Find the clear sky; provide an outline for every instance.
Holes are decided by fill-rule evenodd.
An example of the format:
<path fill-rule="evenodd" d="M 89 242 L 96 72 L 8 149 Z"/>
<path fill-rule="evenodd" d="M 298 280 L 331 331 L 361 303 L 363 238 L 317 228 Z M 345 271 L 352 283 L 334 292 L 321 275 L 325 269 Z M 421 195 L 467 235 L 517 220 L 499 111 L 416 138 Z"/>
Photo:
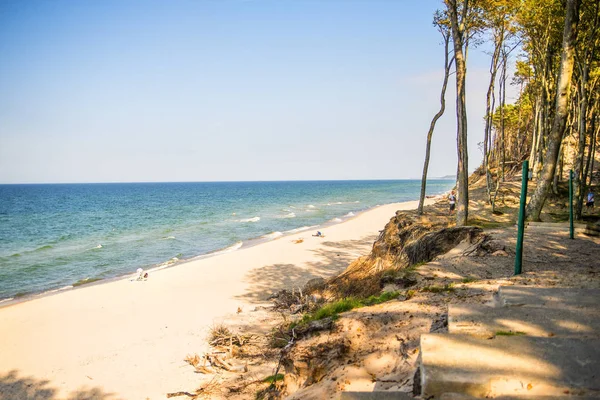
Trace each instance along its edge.
<path fill-rule="evenodd" d="M 65 1 L 0 1 L 0 183 L 273 180 L 420 178 L 429 123 L 438 108 L 443 62 L 441 36 L 431 24 L 433 12 L 442 6 L 441 0 L 237 0 L 155 1 L 113 0 Z M 480 50 L 471 49 L 468 66 L 469 158 L 470 171 L 482 161 L 477 145 L 482 139 L 489 57 Z M 456 123 L 453 79 L 449 82 L 447 109 L 434 134 L 430 177 L 456 173 Z"/>

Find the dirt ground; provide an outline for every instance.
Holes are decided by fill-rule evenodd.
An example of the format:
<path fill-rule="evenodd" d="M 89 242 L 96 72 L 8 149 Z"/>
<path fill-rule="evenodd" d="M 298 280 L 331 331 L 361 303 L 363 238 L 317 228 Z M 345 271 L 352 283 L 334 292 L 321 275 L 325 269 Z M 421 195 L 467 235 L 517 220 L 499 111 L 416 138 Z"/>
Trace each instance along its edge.
<path fill-rule="evenodd" d="M 493 214 L 485 199 L 485 190 L 482 177 L 471 181 L 470 223 L 483 228 L 484 232 L 470 243 L 466 240 L 448 252 L 427 263 L 413 268 L 414 284 L 408 288 L 389 285 L 383 290 L 401 290 L 404 294 L 397 299 L 374 306 L 355 309 L 342 314 L 331 329 L 319 332 L 296 342 L 286 350 L 280 366 L 281 349 L 269 346 L 269 334 L 284 321 L 289 322 L 294 316 L 260 307 L 249 313 L 246 321 L 237 320 L 235 330 L 242 332 L 261 332 L 262 337 L 244 351 L 237 361 L 247 363 L 248 373 L 220 372 L 217 377 L 205 375 L 200 386 L 208 389 L 198 392 L 200 398 L 254 399 L 270 385 L 262 380 L 276 371 L 285 376 L 280 396 L 290 399 L 333 399 L 339 391 L 360 391 L 391 390 L 413 393 L 413 380 L 417 367 L 419 338 L 422 333 L 447 331 L 447 304 L 486 303 L 492 301 L 494 292 L 502 285 L 519 285 L 600 288 L 600 238 L 586 236 L 580 233 L 572 241 L 565 226 L 551 228 L 530 226 L 525 230 L 522 275 L 514 276 L 515 252 L 517 229 L 515 225 L 520 187 L 520 175 L 501 185 L 497 200 L 499 214 Z M 561 195 L 550 197 L 541 219 L 547 221 L 564 221 L 566 212 L 563 184 Z M 425 212 L 440 218 L 448 218 L 448 225 L 453 223 L 446 215 L 446 202 L 442 201 Z M 586 219 L 595 219 L 598 211 L 586 215 Z"/>

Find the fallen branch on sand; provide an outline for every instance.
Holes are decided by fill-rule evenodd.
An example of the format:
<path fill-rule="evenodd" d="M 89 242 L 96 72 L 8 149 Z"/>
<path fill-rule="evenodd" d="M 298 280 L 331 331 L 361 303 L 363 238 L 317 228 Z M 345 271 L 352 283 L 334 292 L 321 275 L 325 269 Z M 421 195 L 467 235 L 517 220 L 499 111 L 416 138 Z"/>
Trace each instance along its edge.
<path fill-rule="evenodd" d="M 168 398 L 183 396 L 187 396 L 193 399 L 197 399 L 201 396 L 208 396 L 215 392 L 215 391 L 219 389 L 219 382 L 214 380 L 216 380 L 218 376 L 214 376 L 207 384 L 202 387 L 198 388 L 194 393 L 183 391 L 168 393 L 166 395 L 167 399 Z"/>
<path fill-rule="evenodd" d="M 206 374 L 215 373 L 214 367 L 219 368 L 229 372 L 247 372 L 248 370 L 247 364 L 245 365 L 234 365 L 225 360 L 226 353 L 207 353 L 201 357 L 196 354 L 192 355 L 194 356 L 188 355 L 185 359 L 186 362 L 194 367 L 197 372 Z"/>

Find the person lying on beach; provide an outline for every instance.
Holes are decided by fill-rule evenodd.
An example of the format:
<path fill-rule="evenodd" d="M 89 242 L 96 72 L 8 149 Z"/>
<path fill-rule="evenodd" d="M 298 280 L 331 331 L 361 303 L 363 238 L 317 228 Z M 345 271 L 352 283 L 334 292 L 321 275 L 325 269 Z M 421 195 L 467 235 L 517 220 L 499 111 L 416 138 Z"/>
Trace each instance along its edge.
<path fill-rule="evenodd" d="M 324 237 L 324 235 L 319 231 L 317 231 L 317 233 L 311 236 L 316 237 Z"/>

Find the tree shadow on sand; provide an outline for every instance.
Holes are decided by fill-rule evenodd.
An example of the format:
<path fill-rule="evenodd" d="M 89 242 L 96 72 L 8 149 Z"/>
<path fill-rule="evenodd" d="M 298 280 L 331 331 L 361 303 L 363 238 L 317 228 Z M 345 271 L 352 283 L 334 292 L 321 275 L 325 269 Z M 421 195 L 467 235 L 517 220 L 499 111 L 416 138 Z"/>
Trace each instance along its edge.
<path fill-rule="evenodd" d="M 268 296 L 281 289 L 302 288 L 305 283 L 311 279 L 319 277 L 326 279 L 342 271 L 361 254 L 368 254 L 371 249 L 374 239 L 372 235 L 361 239 L 336 242 L 322 242 L 323 246 L 312 251 L 320 261 L 298 264 L 284 263 L 268 265 L 251 271 L 245 276 L 245 280 L 250 283 L 249 291 L 237 297 L 242 300 L 258 303 L 264 302 Z"/>
<path fill-rule="evenodd" d="M 41 380 L 30 377 L 19 376 L 19 372 L 15 369 L 3 375 L 0 375 L 0 400 L 97 400 L 118 400 L 113 393 L 106 393 L 101 389 L 97 387 L 93 388 L 88 388 L 84 387 L 70 393 L 67 397 L 58 396 L 58 390 L 50 385 L 50 381 L 46 380 Z"/>

